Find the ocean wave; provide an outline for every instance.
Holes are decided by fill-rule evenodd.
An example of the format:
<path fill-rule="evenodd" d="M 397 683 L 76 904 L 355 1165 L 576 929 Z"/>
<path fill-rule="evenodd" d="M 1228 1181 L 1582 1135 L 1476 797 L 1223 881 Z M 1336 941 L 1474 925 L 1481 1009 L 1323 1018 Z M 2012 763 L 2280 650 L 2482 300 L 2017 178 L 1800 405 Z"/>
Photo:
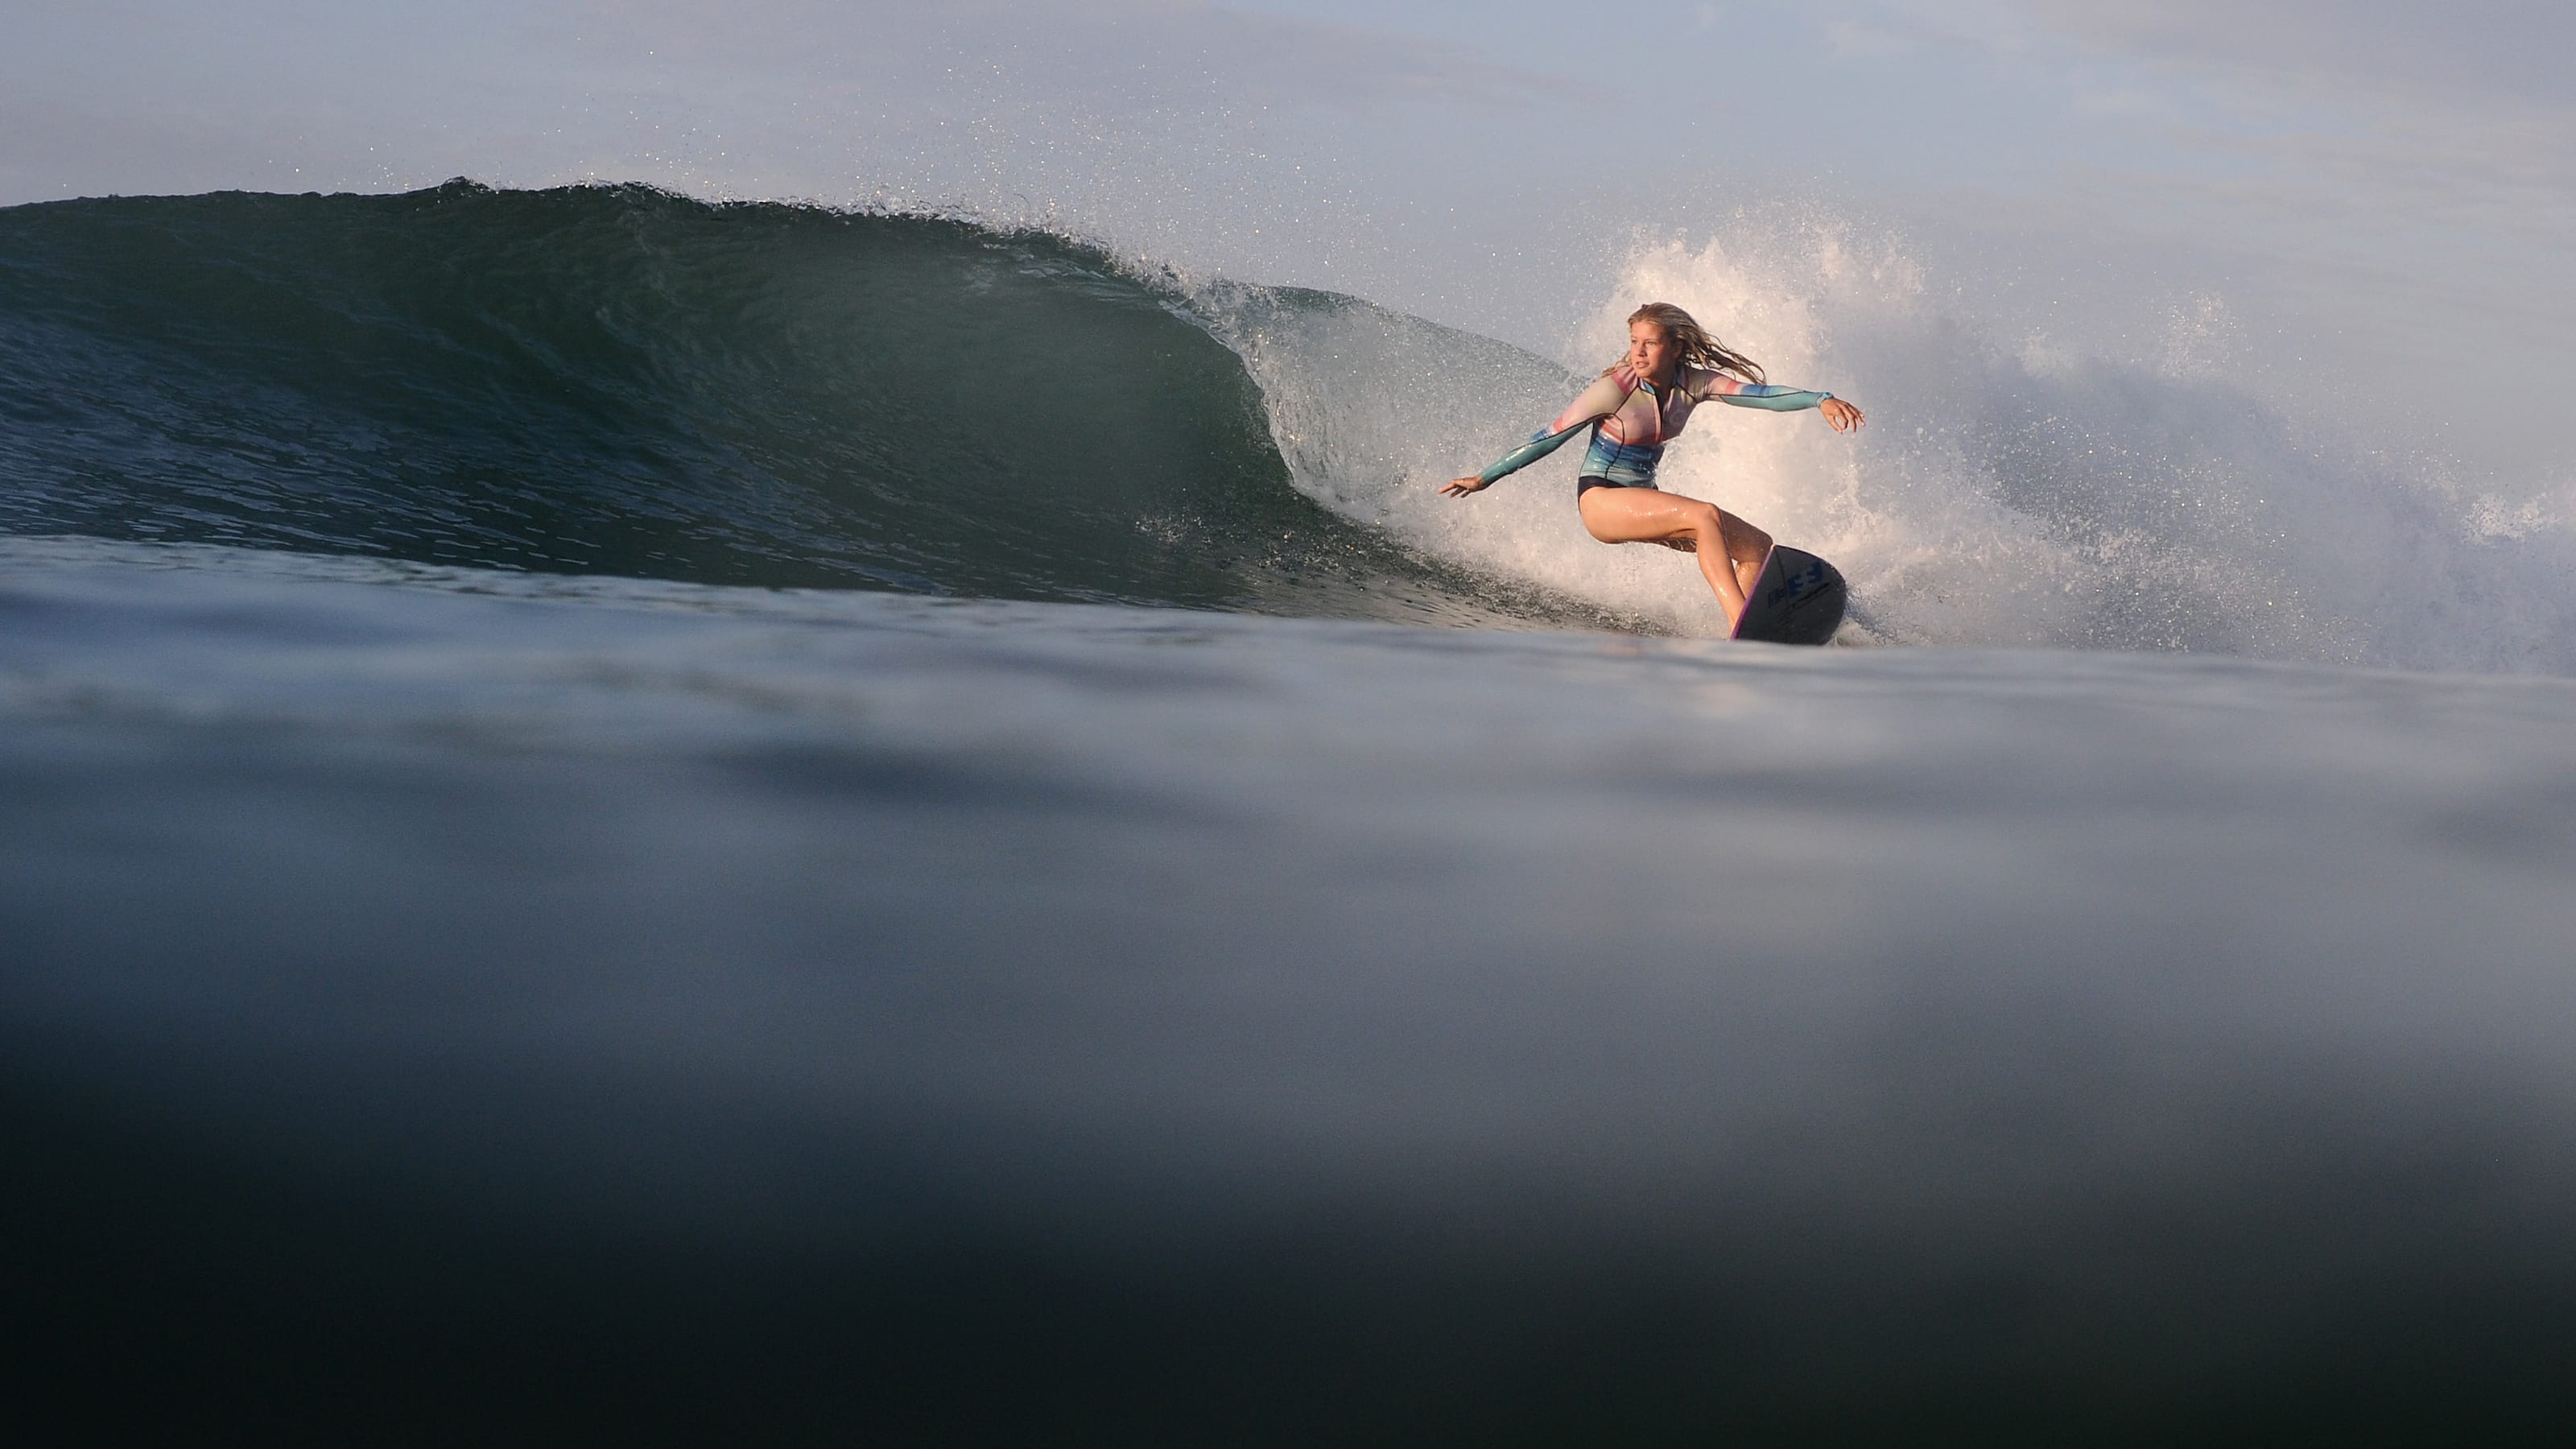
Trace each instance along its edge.
<path fill-rule="evenodd" d="M 1435 489 L 1529 434 L 1584 380 L 1581 368 L 1347 295 L 1171 274 L 1070 238 L 949 218 L 697 201 L 638 185 L 509 192 L 459 182 L 407 195 L 112 198 L 0 210 L 0 532 L 229 545 L 684 582 L 1144 604 L 1479 626 L 1542 624 L 1710 635 L 1725 622 L 1686 557 L 1593 543 L 1569 503 L 1573 449 L 1463 503 Z M 1639 300 L 1680 302 L 1791 384 L 1832 388 L 1871 410 L 1867 433 L 1838 438 L 1804 417 L 1716 414 L 1673 446 L 1664 480 L 1838 561 L 1855 588 L 1846 642 L 2200 652 L 2417 669 L 2576 673 L 2576 535 L 2552 500 L 2473 497 L 2430 466 L 2300 424 L 2228 372 L 2224 299 L 2178 310 L 2169 335 L 2132 359 L 2071 354 L 1967 311 L 1893 244 L 1817 218 L 1727 222 L 1704 240 L 1638 239 L 1562 350 L 1606 361 Z"/>
<path fill-rule="evenodd" d="M 1262 396 L 1241 362 L 1192 317 L 1178 292 L 1075 242 L 945 220 L 771 204 L 715 205 L 633 185 L 508 193 L 461 182 L 407 195 L 119 197 L 0 211 L 0 530 L 359 554 L 419 562 L 781 587 L 851 586 L 970 596 L 1110 601 L 1461 624 L 1604 623 L 1603 611 L 1408 549 L 1301 496 L 1271 440 Z"/>

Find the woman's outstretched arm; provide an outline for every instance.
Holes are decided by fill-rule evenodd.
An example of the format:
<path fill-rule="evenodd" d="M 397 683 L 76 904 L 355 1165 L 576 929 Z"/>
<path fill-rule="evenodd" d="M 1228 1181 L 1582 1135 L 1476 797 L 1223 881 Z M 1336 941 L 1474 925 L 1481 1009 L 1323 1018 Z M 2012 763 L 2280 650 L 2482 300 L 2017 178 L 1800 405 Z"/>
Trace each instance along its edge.
<path fill-rule="evenodd" d="M 1603 376 L 1584 390 L 1555 420 L 1532 435 L 1529 440 L 1476 474 L 1459 476 L 1439 489 L 1446 496 L 1462 496 L 1479 490 L 1554 451 L 1572 435 L 1616 411 L 1626 400 L 1629 390 L 1614 376 Z"/>
<path fill-rule="evenodd" d="M 1699 398 L 1718 401 L 1734 406 L 1781 412 L 1818 409 L 1829 426 L 1839 432 L 1849 432 L 1861 426 L 1865 418 L 1859 409 L 1829 392 L 1747 382 L 1721 373 L 1709 372 Z"/>

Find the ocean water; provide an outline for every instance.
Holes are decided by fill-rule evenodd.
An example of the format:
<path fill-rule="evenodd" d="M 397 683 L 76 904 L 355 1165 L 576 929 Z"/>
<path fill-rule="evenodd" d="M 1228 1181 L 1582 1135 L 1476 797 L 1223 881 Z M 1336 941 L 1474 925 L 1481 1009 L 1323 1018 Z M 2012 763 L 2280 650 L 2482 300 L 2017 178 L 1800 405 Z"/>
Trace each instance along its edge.
<path fill-rule="evenodd" d="M 550 1442 L 2260 1442 L 2529 1436 L 2569 1418 L 2576 1314 L 2576 694 L 2565 641 L 2564 531 L 2292 432 L 2194 372 L 2014 355 L 1944 332 L 1898 258 L 1848 253 L 1742 330 L 1785 381 L 1828 372 L 1873 413 L 1859 446 L 1771 417 L 1730 418 L 1674 454 L 1675 476 L 1845 564 L 1856 617 L 1834 648 L 1724 642 L 1686 558 L 1582 540 L 1556 462 L 1463 505 L 1427 493 L 1550 413 L 1581 370 L 1342 296 L 1159 273 L 1074 242 L 944 220 L 698 203 L 635 188 L 504 194 L 461 184 L 406 196 L 119 199 L 0 210 L 0 1101 L 9 1135 L 13 1414 L 70 1437 Z M 1641 251 L 1628 280 L 1703 307 L 1814 237 Z"/>

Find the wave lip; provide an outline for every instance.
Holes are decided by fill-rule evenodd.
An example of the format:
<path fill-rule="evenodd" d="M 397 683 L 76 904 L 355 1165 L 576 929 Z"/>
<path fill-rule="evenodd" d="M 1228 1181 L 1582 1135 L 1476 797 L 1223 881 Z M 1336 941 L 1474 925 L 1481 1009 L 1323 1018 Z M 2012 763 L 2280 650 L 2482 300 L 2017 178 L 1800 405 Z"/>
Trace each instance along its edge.
<path fill-rule="evenodd" d="M 863 587 L 958 595 L 1125 602 L 1457 623 L 1596 622 L 1599 612 L 1438 562 L 1300 496 L 1270 436 L 1260 389 L 1178 297 L 1075 242 L 933 218 L 858 214 L 779 204 L 706 204 L 637 185 L 513 193 L 460 182 L 406 195 L 119 198 L 14 207 L 0 219 L 0 531 L 374 555 L 415 562 L 769 586 Z"/>

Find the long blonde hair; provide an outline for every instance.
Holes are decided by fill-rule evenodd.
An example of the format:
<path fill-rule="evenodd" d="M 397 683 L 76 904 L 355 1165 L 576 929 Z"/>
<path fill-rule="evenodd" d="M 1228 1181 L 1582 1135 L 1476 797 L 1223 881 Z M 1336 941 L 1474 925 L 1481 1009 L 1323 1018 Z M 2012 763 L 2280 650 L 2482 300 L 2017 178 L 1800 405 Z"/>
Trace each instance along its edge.
<path fill-rule="evenodd" d="M 1642 321 L 1658 326 L 1679 349 L 1679 366 L 1692 366 L 1732 373 L 1745 381 L 1761 385 L 1766 379 L 1761 366 L 1722 344 L 1683 309 L 1670 303 L 1655 302 L 1642 305 L 1626 319 L 1630 326 Z M 1601 373 L 1607 377 L 1625 362 L 1624 358 Z"/>

